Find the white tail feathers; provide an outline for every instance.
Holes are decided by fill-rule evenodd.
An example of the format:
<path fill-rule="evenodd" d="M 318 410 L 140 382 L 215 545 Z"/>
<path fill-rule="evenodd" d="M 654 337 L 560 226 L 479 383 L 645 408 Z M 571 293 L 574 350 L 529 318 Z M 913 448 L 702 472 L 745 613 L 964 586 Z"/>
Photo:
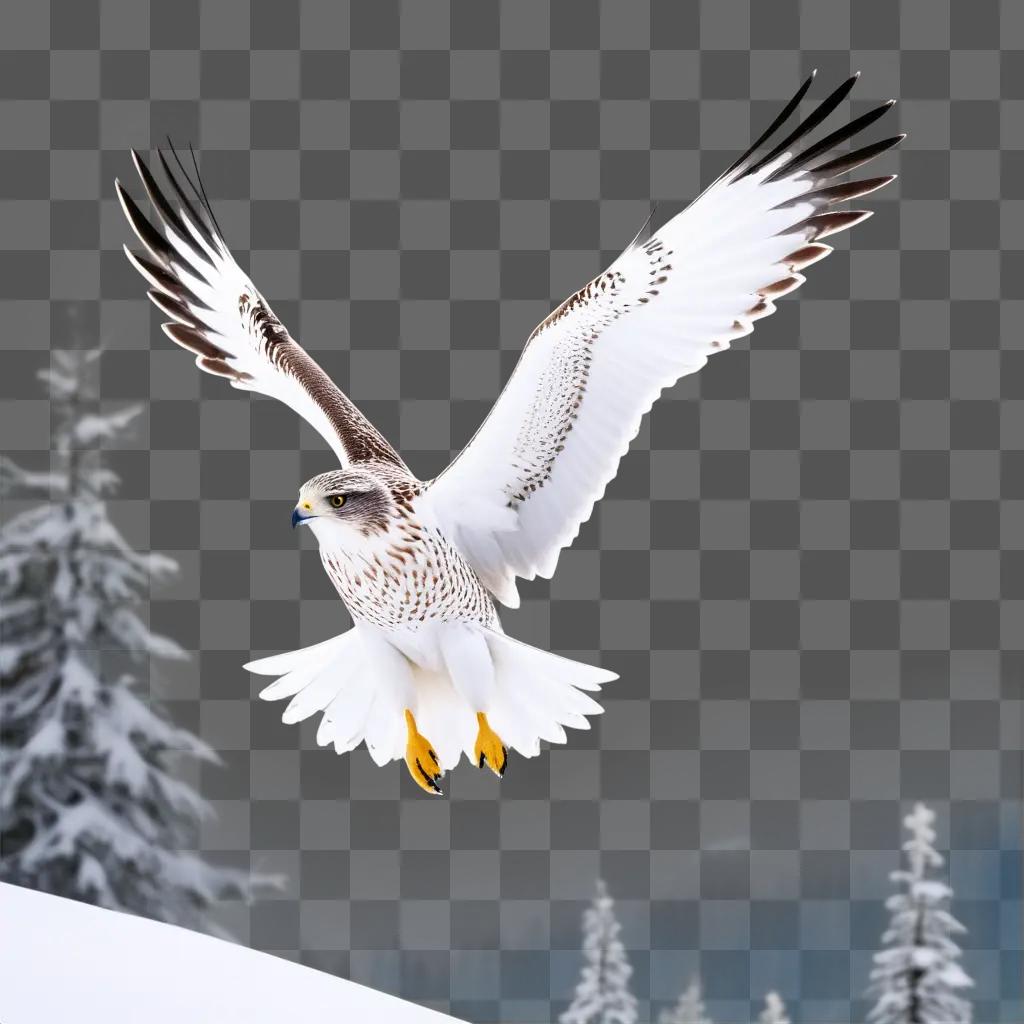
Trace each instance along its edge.
<path fill-rule="evenodd" d="M 283 714 L 283 721 L 294 724 L 322 711 L 316 741 L 321 745 L 333 744 L 339 754 L 353 749 L 364 740 L 376 764 L 404 757 L 406 740 L 404 709 L 412 709 L 420 733 L 429 739 L 445 770 L 455 766 L 464 752 L 472 761 L 477 729 L 476 712 L 486 711 L 491 726 L 508 747 L 529 758 L 539 753 L 541 741 L 565 743 L 565 728 L 588 729 L 587 716 L 601 713 L 602 707 L 587 693 L 618 677 L 614 673 L 534 648 L 493 631 L 480 629 L 493 666 L 494 680 L 488 691 L 488 707 L 475 707 L 464 697 L 468 687 L 456 685 L 447 668 L 429 672 L 405 657 L 373 631 L 373 635 L 357 626 L 348 632 L 313 646 L 251 662 L 244 667 L 253 673 L 280 676 L 259 694 L 265 700 L 291 698 Z"/>

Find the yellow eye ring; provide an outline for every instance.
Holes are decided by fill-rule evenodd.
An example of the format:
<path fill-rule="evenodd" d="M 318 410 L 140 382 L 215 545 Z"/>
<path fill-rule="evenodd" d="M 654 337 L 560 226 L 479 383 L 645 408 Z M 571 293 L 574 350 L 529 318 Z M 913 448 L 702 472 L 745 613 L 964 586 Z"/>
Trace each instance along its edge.
<path fill-rule="evenodd" d="M 334 495 L 329 498 L 329 502 L 332 507 L 337 509 L 342 507 L 345 503 L 345 495 Z"/>

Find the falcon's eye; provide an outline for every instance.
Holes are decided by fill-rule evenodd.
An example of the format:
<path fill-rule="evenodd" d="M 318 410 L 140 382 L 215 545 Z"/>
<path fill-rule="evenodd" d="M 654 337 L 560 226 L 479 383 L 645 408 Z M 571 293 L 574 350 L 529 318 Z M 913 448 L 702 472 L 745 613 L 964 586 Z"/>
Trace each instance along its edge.
<path fill-rule="evenodd" d="M 339 494 L 330 496 L 329 501 L 330 505 L 334 508 L 340 508 L 344 505 L 346 500 L 344 495 Z"/>

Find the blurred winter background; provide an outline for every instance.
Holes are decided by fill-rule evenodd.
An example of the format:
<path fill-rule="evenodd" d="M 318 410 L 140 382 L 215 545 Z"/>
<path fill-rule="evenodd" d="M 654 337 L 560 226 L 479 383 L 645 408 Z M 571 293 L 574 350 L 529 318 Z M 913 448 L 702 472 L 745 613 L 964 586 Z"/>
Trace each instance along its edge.
<path fill-rule="evenodd" d="M 970 1024 L 975 1020 L 971 994 L 974 983 L 960 965 L 962 952 L 956 940 L 967 931 L 949 910 L 954 893 L 944 881 L 932 874 L 944 866 L 944 859 L 935 848 L 934 811 L 919 802 L 902 822 L 909 835 L 902 847 L 906 863 L 890 875 L 895 892 L 884 903 L 892 918 L 880 938 L 882 948 L 875 954 L 866 995 L 873 1001 L 866 1018 L 872 1024 Z M 637 999 L 631 989 L 632 968 L 620 935 L 621 929 L 607 885 L 599 879 L 593 902 L 582 918 L 584 966 L 570 1006 L 559 1016 L 559 1024 L 636 1024 L 640 1019 Z M 714 1024 L 704 1002 L 701 978 L 695 973 L 682 990 L 676 1003 L 660 1012 L 657 1024 Z M 792 1024 L 783 999 L 775 989 L 767 990 L 757 1024 Z"/>
<path fill-rule="evenodd" d="M 55 350 L 51 366 L 38 374 L 53 414 L 53 449 L 46 467 L 27 468 L 0 454 L 0 705 L 0 880 L 185 926 L 224 933 L 210 912 L 211 905 L 229 897 L 244 898 L 277 880 L 205 861 L 196 853 L 198 821 L 210 815 L 210 806 L 178 770 L 181 760 L 218 761 L 210 745 L 173 722 L 152 694 L 159 690 L 161 662 L 188 658 L 179 643 L 150 629 L 145 616 L 145 599 L 179 569 L 173 560 L 158 553 L 135 551 L 110 516 L 107 501 L 116 496 L 120 480 L 104 459 L 104 448 L 118 447 L 142 409 L 138 404 L 99 405 L 97 381 L 99 348 Z"/>

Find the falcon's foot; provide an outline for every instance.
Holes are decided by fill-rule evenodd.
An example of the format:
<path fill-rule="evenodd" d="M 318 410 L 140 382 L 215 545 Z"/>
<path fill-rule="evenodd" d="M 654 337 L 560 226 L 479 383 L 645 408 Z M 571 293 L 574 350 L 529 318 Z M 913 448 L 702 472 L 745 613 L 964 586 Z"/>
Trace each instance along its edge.
<path fill-rule="evenodd" d="M 478 733 L 474 749 L 474 755 L 480 768 L 483 768 L 485 763 L 499 778 L 503 776 L 507 766 L 508 756 L 508 750 L 499 736 L 491 728 L 483 712 L 477 714 L 478 728 Z"/>
<path fill-rule="evenodd" d="M 412 711 L 406 710 L 405 717 L 408 733 L 406 755 L 405 759 L 408 770 L 413 779 L 422 789 L 434 795 L 441 795 L 442 791 L 439 782 L 443 774 L 438 758 L 429 741 L 418 732 Z"/>

